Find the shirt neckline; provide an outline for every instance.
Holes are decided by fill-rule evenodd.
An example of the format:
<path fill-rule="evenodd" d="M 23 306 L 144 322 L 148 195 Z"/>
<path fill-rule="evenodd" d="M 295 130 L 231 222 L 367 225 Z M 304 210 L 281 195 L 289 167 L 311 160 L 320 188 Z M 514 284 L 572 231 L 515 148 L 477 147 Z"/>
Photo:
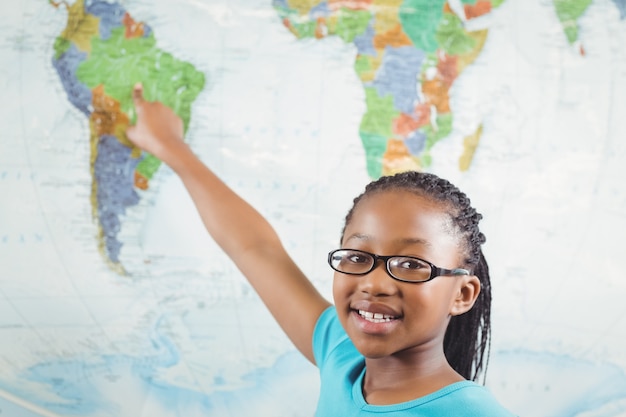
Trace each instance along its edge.
<path fill-rule="evenodd" d="M 425 396 L 404 402 L 386 405 L 376 405 L 367 403 L 363 395 L 362 387 L 366 369 L 364 365 L 363 368 L 353 384 L 352 391 L 352 396 L 353 400 L 359 409 L 366 411 L 380 412 L 399 411 L 416 407 L 429 402 L 446 395 L 454 391 L 470 386 L 475 386 L 474 382 L 466 380 L 453 383 Z"/>

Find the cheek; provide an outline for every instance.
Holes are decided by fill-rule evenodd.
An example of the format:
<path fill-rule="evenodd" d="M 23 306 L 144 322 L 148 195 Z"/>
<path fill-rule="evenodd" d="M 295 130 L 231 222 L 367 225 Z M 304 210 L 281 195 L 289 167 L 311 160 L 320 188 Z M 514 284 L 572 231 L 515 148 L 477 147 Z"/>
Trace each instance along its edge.
<path fill-rule="evenodd" d="M 450 314 L 455 296 L 455 286 L 448 282 L 443 281 L 441 282 L 432 281 L 425 284 L 434 284 L 432 285 L 426 285 L 418 289 L 418 291 L 412 291 L 410 296 L 411 300 L 407 300 L 409 304 L 411 304 L 420 309 L 431 312 L 435 316 L 447 316 Z M 409 292 L 405 292 L 405 296 L 409 299 Z M 442 279 L 439 277 L 435 279 Z"/>
<path fill-rule="evenodd" d="M 333 293 L 333 298 L 336 305 L 340 304 L 345 301 L 348 296 L 354 291 L 354 286 L 352 283 L 354 280 L 347 279 L 350 278 L 335 272 L 333 279 L 333 287 L 332 285 Z"/>
<path fill-rule="evenodd" d="M 341 278 L 337 276 L 336 272 L 333 277 L 333 282 L 332 286 L 333 298 L 336 304 L 342 296 L 341 294 L 343 293 L 342 287 Z"/>

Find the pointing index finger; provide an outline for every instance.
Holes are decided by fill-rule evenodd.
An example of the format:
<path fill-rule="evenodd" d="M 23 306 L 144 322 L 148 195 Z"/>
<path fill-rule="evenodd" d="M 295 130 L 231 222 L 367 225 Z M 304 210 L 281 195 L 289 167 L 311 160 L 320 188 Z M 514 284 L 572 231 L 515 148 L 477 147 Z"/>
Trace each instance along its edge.
<path fill-rule="evenodd" d="M 136 105 L 140 104 L 144 101 L 143 94 L 143 87 L 141 83 L 136 83 L 133 89 L 132 97 L 135 104 Z"/>

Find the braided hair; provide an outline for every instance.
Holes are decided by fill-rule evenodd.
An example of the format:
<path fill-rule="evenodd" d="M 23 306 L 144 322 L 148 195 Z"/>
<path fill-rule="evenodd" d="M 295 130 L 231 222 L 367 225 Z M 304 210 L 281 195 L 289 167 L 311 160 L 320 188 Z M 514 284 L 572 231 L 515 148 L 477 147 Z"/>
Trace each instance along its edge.
<path fill-rule="evenodd" d="M 450 182 L 433 174 L 410 171 L 380 178 L 368 184 L 364 192 L 354 199 L 352 207 L 346 216 L 342 236 L 351 220 L 356 207 L 363 198 L 370 195 L 394 190 L 408 191 L 442 204 L 447 209 L 452 221 L 453 232 L 459 237 L 464 254 L 464 266 L 480 279 L 481 291 L 472 309 L 464 314 L 451 317 L 444 338 L 444 354 L 453 369 L 467 379 L 476 381 L 480 374 L 485 375 L 488 361 L 491 331 L 490 317 L 491 303 L 491 287 L 488 266 L 480 246 L 485 242 L 485 236 L 479 229 L 478 224 L 482 217 L 471 205 L 468 197 Z"/>

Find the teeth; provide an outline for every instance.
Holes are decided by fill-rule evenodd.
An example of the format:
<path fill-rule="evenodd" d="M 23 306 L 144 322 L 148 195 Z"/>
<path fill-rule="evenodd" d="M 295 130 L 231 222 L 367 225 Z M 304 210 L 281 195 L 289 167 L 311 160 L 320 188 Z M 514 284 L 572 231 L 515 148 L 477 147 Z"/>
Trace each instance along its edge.
<path fill-rule="evenodd" d="M 358 312 L 360 316 L 367 320 L 368 321 L 375 323 L 379 323 L 388 322 L 396 318 L 393 316 L 380 313 L 374 313 L 362 310 L 359 310 Z"/>

